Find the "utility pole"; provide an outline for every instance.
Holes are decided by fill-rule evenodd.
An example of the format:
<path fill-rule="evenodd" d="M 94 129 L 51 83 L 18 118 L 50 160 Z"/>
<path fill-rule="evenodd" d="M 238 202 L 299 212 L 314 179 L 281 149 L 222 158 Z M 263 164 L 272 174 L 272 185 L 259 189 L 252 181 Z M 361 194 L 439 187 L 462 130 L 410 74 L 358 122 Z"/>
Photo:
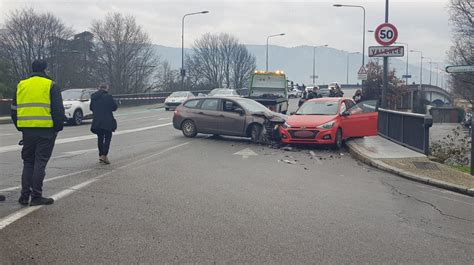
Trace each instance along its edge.
<path fill-rule="evenodd" d="M 388 57 L 383 57 L 383 80 L 382 99 L 382 108 L 387 108 L 387 101 L 386 97 L 388 88 Z M 385 3 L 385 23 L 388 23 L 389 17 L 389 0 L 386 0 Z"/>

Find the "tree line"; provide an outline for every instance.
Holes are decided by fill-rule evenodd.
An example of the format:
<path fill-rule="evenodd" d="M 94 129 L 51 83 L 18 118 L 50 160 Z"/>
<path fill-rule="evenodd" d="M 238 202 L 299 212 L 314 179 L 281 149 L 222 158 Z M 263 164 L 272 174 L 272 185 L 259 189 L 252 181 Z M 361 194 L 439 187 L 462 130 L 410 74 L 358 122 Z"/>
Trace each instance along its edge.
<path fill-rule="evenodd" d="M 48 74 L 61 88 L 81 88 L 96 87 L 101 83 L 109 84 L 114 94 L 137 93 L 153 91 L 175 91 L 181 89 L 181 81 L 178 70 L 172 68 L 169 62 L 161 60 L 154 49 L 149 36 L 142 26 L 138 25 L 135 18 L 118 13 L 109 13 L 102 19 L 94 20 L 87 31 L 77 33 L 58 18 L 50 13 L 38 13 L 30 8 L 13 11 L 9 13 L 0 29 L 0 97 L 11 97 L 18 81 L 28 77 L 32 61 L 36 59 L 45 59 L 48 63 Z M 255 57 L 249 53 L 245 46 L 239 43 L 238 39 L 228 34 L 205 34 L 194 43 L 191 53 L 185 59 L 187 74 L 184 84 L 186 89 L 192 90 L 211 89 L 217 87 L 239 88 L 244 87 L 255 68 Z"/>

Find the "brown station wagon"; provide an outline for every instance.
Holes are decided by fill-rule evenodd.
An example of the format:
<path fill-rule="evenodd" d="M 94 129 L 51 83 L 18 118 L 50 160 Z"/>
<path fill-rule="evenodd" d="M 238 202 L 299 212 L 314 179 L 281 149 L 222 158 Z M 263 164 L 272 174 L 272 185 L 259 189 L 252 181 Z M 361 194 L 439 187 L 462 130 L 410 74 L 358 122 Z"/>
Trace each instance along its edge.
<path fill-rule="evenodd" d="M 286 116 L 278 113 L 273 112 L 261 104 L 251 99 L 242 98 L 212 97 L 190 99 L 186 101 L 175 110 L 173 120 L 173 124 L 174 128 L 181 130 L 186 137 L 194 137 L 199 133 L 220 135 L 224 135 L 246 137 L 251 137 L 252 141 L 259 142 L 261 138 L 262 132 L 265 126 L 269 124 L 268 121 L 276 123 L 284 123 Z"/>

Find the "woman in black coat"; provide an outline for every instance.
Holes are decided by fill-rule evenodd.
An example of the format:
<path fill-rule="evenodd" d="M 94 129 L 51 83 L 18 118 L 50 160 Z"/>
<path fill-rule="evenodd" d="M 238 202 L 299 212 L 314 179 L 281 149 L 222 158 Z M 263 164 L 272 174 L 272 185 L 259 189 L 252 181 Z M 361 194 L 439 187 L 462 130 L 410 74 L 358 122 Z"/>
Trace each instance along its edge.
<path fill-rule="evenodd" d="M 93 119 L 91 127 L 91 131 L 98 136 L 99 162 L 107 164 L 111 164 L 107 156 L 108 155 L 112 134 L 117 128 L 117 123 L 113 115 L 113 111 L 117 111 L 117 105 L 110 94 L 108 94 L 108 85 L 100 85 L 99 90 L 91 95 L 91 100 L 90 109 L 93 113 Z"/>

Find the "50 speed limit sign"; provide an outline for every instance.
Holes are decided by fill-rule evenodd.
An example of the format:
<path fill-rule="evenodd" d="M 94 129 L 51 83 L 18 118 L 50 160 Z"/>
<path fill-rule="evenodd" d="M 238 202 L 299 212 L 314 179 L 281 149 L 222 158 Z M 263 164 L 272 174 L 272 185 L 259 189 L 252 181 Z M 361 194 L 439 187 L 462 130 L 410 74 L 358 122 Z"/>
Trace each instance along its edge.
<path fill-rule="evenodd" d="M 398 32 L 396 28 L 393 24 L 387 23 L 383 23 L 376 28 L 375 33 L 375 38 L 377 42 L 381 45 L 386 46 L 388 46 L 396 42 L 398 36 Z"/>

